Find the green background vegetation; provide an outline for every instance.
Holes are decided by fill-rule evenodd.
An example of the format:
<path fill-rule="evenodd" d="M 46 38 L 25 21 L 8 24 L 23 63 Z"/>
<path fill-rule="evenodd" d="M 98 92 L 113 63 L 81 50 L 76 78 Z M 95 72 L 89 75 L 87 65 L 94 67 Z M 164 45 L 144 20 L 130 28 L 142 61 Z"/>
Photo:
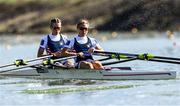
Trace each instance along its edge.
<path fill-rule="evenodd" d="M 54 17 L 58 17 L 62 19 L 63 29 L 64 32 L 74 32 L 76 29 L 75 25 L 78 20 L 82 18 L 86 18 L 90 20 L 91 24 L 91 27 L 95 27 L 97 30 L 104 31 L 130 31 L 135 28 L 139 30 L 155 30 L 160 31 L 169 30 L 173 30 L 180 31 L 180 11 L 179 13 L 180 7 L 180 0 L 0 0 L 0 33 L 31 33 L 49 33 L 49 23 L 50 19 Z"/>

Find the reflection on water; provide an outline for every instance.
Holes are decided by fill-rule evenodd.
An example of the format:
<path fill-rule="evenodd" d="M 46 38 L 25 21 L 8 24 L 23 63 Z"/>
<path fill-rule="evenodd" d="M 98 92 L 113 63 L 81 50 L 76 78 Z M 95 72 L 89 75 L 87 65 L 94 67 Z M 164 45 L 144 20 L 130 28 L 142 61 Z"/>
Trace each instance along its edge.
<path fill-rule="evenodd" d="M 145 81 L 141 80 L 119 81 L 73 81 L 51 80 L 30 79 L 22 78 L 8 78 L 0 77 L 0 104 L 3 105 L 44 105 L 141 105 L 180 105 L 180 79 L 179 74 L 177 79 L 167 80 L 153 80 Z M 147 32 L 143 33 L 120 33 L 116 32 L 110 33 L 100 33 L 96 32 L 95 36 L 99 41 L 103 48 L 108 51 L 115 51 L 125 53 L 151 53 L 155 55 L 161 56 L 176 57 L 180 57 L 180 47 L 174 47 L 172 41 L 166 37 L 166 33 Z M 24 59 L 28 59 L 35 58 L 39 42 L 42 36 L 5 36 L 0 38 L 0 65 L 4 64 L 11 63 L 15 60 L 20 58 Z M 157 70 L 175 70 L 179 73 L 180 66 L 178 65 L 161 63 L 145 61 L 135 61 L 119 64 L 113 66 L 130 66 L 134 69 Z M 178 36 L 179 32 L 175 32 L 176 41 L 180 40 Z"/>

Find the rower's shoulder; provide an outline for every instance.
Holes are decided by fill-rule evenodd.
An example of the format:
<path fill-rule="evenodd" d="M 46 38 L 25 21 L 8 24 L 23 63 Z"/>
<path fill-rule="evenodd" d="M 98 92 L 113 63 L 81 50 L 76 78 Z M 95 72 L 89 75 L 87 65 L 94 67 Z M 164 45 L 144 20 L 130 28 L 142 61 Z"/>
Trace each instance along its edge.
<path fill-rule="evenodd" d="M 48 34 L 44 35 L 43 35 L 41 39 L 42 40 L 47 40 L 47 37 L 50 35 Z"/>
<path fill-rule="evenodd" d="M 87 37 L 92 41 L 96 41 L 96 39 L 92 37 Z"/>
<path fill-rule="evenodd" d="M 63 37 L 67 37 L 67 35 L 63 34 L 59 34 Z"/>
<path fill-rule="evenodd" d="M 63 34 L 59 34 L 65 39 L 68 39 L 67 35 Z"/>

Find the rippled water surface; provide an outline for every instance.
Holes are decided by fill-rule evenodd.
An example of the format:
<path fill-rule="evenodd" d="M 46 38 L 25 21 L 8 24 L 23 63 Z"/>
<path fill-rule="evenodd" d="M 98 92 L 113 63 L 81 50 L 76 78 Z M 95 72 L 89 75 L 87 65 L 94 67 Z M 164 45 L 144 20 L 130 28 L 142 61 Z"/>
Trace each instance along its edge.
<path fill-rule="evenodd" d="M 0 105 L 65 105 L 180 105 L 180 86 L 179 73 L 176 79 L 168 80 L 133 80 L 111 81 L 82 81 L 78 80 L 74 81 L 48 80 L 20 78 L 8 78 L 0 77 Z M 173 41 L 166 37 L 165 33 L 155 33 L 157 32 L 147 33 L 149 32 L 137 34 L 121 33 L 116 36 L 109 33 L 103 33 L 96 36 L 96 37 L 100 42 L 101 46 L 107 51 L 113 51 L 129 53 L 151 53 L 155 55 L 161 56 L 176 57 L 180 57 L 180 39 L 178 36 L 180 33 L 175 33 L 176 37 L 175 41 L 177 45 L 173 47 Z M 41 36 L 2 36 L 0 40 L 0 65 L 11 63 L 15 60 L 20 58 L 24 59 L 28 59 L 35 58 Z M 134 69 L 157 70 L 171 70 L 175 71 L 180 72 L 180 66 L 173 64 L 161 63 L 145 61 L 140 61 L 136 60 L 131 62 L 123 63 L 114 66 L 130 66 Z M 136 37 L 139 35 L 141 37 Z"/>

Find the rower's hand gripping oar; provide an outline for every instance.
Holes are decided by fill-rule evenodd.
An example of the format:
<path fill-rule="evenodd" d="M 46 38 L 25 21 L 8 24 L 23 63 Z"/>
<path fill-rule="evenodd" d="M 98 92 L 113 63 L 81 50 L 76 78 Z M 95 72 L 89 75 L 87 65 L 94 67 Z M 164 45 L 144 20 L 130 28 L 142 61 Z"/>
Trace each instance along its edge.
<path fill-rule="evenodd" d="M 119 59 L 126 59 L 130 58 L 137 57 L 138 60 L 144 60 L 158 62 L 170 63 L 175 64 L 180 64 L 180 58 L 168 57 L 159 56 L 155 56 L 152 54 L 146 54 L 148 53 L 142 54 L 136 54 L 122 53 L 115 52 L 101 51 L 94 51 L 94 53 L 100 55 L 104 56 L 106 55 L 112 57 L 110 58 Z"/>
<path fill-rule="evenodd" d="M 26 61 L 22 59 L 18 59 L 14 61 L 16 62 L 9 64 L 0 66 L 0 68 L 9 67 L 10 66 L 17 65 L 15 66 L 27 65 L 28 62 L 34 62 L 32 61 L 42 60 L 43 59 L 52 57 L 54 55 L 49 55 L 41 57 L 40 57 L 33 59 L 28 60 Z"/>

